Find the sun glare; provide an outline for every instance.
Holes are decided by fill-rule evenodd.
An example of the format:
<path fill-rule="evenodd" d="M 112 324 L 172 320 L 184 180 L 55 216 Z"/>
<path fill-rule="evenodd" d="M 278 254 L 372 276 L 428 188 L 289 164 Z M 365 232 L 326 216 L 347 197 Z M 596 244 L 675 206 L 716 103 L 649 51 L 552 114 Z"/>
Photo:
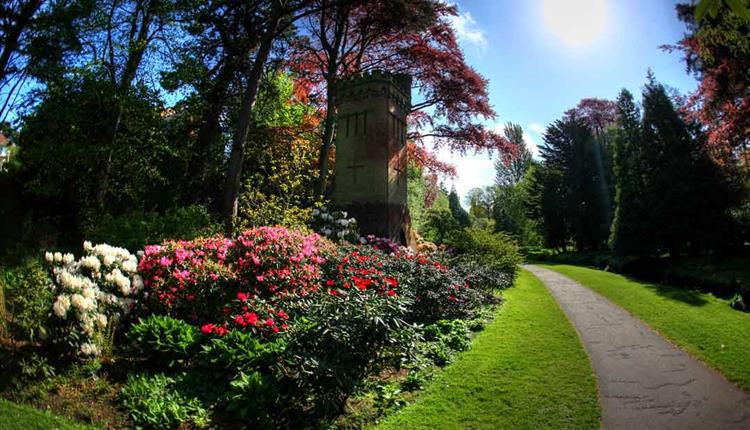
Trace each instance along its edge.
<path fill-rule="evenodd" d="M 600 37 L 605 28 L 607 18 L 605 0 L 542 0 L 542 11 L 545 24 L 553 34 L 567 44 L 574 46 L 588 45 Z"/>

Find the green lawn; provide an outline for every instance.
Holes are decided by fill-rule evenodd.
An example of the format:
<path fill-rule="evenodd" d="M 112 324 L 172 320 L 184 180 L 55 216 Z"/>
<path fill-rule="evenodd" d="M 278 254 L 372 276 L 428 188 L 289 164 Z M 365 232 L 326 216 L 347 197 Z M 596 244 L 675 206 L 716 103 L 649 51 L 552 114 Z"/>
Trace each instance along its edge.
<path fill-rule="evenodd" d="M 2 399 L 0 399 L 0 429 L 5 430 L 93 430 L 94 427 L 85 426 L 54 415 L 48 412 L 38 410 L 28 406 L 16 404 Z"/>
<path fill-rule="evenodd" d="M 655 284 L 634 281 L 624 276 L 593 269 L 564 265 L 542 265 L 563 274 L 600 293 L 621 306 L 679 346 L 723 373 L 726 377 L 746 390 L 750 390 L 750 314 L 737 311 L 729 308 L 727 300 L 719 299 L 710 294 L 684 289 Z"/>
<path fill-rule="evenodd" d="M 514 287 L 504 292 L 505 301 L 496 318 L 474 341 L 471 350 L 463 354 L 431 383 L 416 403 L 387 418 L 379 429 L 564 429 L 599 429 L 600 416 L 595 377 L 576 333 L 544 286 L 529 273 L 524 271 Z"/>

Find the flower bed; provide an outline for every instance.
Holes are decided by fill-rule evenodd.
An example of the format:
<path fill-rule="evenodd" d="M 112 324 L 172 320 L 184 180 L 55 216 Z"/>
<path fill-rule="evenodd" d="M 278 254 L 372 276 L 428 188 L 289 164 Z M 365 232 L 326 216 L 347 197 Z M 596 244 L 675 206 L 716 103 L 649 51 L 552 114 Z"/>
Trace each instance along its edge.
<path fill-rule="evenodd" d="M 494 290 L 510 286 L 514 273 L 485 273 L 470 264 L 444 255 L 420 255 L 380 237 L 359 238 L 347 231 L 357 243 L 334 243 L 323 235 L 289 230 L 279 227 L 258 227 L 243 232 L 232 238 L 214 237 L 149 245 L 137 257 L 120 248 L 85 243 L 83 257 L 77 260 L 70 254 L 47 253 L 56 296 L 50 307 L 57 321 L 51 339 L 66 355 L 86 364 L 98 359 L 143 362 L 124 382 L 122 399 L 136 426 L 167 428 L 208 426 L 212 416 L 240 418 L 243 423 L 263 427 L 295 427 L 311 420 L 326 420 L 341 413 L 351 396 L 371 389 L 367 382 L 384 374 L 400 375 L 387 384 L 401 384 L 404 390 L 417 390 L 434 367 L 449 363 L 452 355 L 469 347 L 470 329 L 480 329 L 488 306 L 495 304 Z M 401 388 L 381 388 L 379 393 L 397 404 Z M 326 213 L 326 222 L 344 218 L 345 214 Z M 176 408 L 167 419 L 159 411 L 172 407 Z M 170 405 L 171 399 L 180 399 L 190 406 Z M 336 223 L 347 229 L 356 222 Z"/>

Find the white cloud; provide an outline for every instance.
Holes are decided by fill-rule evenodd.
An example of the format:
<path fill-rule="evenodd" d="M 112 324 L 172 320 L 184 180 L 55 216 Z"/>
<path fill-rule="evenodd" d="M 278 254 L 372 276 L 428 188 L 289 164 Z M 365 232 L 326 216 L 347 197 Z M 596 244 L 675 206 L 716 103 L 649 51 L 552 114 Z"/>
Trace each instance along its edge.
<path fill-rule="evenodd" d="M 458 41 L 473 45 L 479 48 L 482 53 L 486 51 L 488 44 L 484 31 L 480 28 L 472 16 L 470 12 L 466 11 L 455 16 L 450 17 L 450 23 L 456 34 Z"/>
<path fill-rule="evenodd" d="M 533 123 L 533 122 L 528 124 L 527 128 L 535 132 L 540 135 L 544 133 L 545 129 L 546 128 L 542 125 L 538 123 Z"/>
<path fill-rule="evenodd" d="M 469 190 L 478 187 L 484 187 L 493 184 L 495 175 L 494 164 L 495 157 L 491 157 L 486 153 L 475 154 L 462 156 L 456 153 L 451 153 L 447 148 L 442 148 L 437 151 L 437 157 L 442 161 L 450 162 L 456 166 L 458 175 L 455 179 L 448 180 L 446 185 L 449 190 L 454 185 L 463 206 L 464 199 Z"/>

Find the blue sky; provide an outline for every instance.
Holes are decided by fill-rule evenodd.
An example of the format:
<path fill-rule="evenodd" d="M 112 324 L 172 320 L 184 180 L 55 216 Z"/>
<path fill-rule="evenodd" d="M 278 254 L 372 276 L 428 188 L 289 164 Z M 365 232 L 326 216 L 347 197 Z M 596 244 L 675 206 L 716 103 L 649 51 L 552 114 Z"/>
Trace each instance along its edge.
<path fill-rule="evenodd" d="M 491 124 L 499 130 L 509 121 L 519 124 L 524 128 L 528 145 L 541 144 L 543 129 L 583 98 L 592 97 L 614 99 L 623 87 L 639 95 L 649 67 L 659 81 L 684 93 L 693 91 L 698 84 L 685 70 L 680 54 L 663 52 L 658 46 L 678 42 L 685 30 L 684 24 L 678 21 L 674 8 L 676 1 L 661 0 L 462 0 L 458 3 L 460 15 L 453 22 L 468 63 L 488 79 L 491 102 L 498 114 L 496 122 Z M 449 189 L 453 184 L 462 198 L 470 188 L 491 184 L 494 173 L 491 159 L 485 154 L 460 158 L 442 151 L 439 156 L 458 165 L 458 180 L 446 182 Z"/>

